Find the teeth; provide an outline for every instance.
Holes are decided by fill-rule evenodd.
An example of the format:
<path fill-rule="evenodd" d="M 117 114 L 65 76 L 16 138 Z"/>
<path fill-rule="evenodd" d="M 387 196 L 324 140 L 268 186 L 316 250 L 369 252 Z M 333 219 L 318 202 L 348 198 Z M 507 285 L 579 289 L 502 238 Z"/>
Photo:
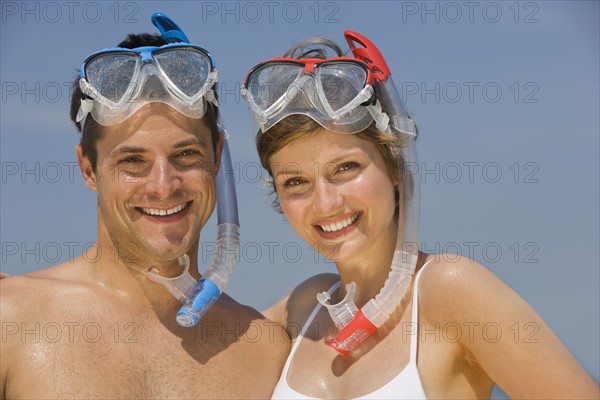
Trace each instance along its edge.
<path fill-rule="evenodd" d="M 350 225 L 354 222 L 355 222 L 358 217 L 358 212 L 357 214 L 342 221 L 338 221 L 338 222 L 326 225 L 320 225 L 321 229 L 326 232 L 335 232 L 340 230 Z"/>
<path fill-rule="evenodd" d="M 143 212 L 149 215 L 160 216 L 172 215 L 173 214 L 179 212 L 185 208 L 187 207 L 188 203 L 184 203 L 184 204 L 179 205 L 171 209 L 165 210 L 161 209 L 143 208 L 142 207 Z"/>

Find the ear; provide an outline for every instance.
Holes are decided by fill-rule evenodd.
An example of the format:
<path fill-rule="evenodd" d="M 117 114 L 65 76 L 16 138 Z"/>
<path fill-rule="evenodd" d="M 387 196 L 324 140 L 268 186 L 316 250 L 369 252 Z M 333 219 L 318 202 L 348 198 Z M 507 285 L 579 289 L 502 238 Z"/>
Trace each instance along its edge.
<path fill-rule="evenodd" d="M 215 158 L 215 169 L 214 171 L 215 177 L 218 173 L 221 165 L 222 153 L 224 148 L 225 142 L 225 136 L 222 132 L 219 136 L 218 142 L 216 147 Z"/>
<path fill-rule="evenodd" d="M 92 165 L 88 157 L 83 155 L 83 151 L 80 145 L 76 145 L 75 150 L 80 170 L 82 174 L 83 179 L 85 183 L 92 191 L 97 192 L 97 179 L 96 174 L 93 170 Z"/>

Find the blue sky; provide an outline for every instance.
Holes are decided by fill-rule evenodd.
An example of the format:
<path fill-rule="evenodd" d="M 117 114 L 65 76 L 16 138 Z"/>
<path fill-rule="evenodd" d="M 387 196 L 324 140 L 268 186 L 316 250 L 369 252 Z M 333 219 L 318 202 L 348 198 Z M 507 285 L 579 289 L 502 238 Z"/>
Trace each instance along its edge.
<path fill-rule="evenodd" d="M 385 56 L 402 95 L 420 127 L 419 156 L 422 175 L 421 240 L 424 251 L 459 253 L 483 263 L 528 301 L 538 311 L 597 382 L 600 374 L 599 169 L 599 5 L 598 1 L 466 2 L 363 1 L 229 2 L 206 1 L 140 2 L 40 2 L 2 1 L 0 42 L 1 106 L 0 130 L 2 175 L 0 216 L 3 272 L 18 274 L 47 267 L 84 253 L 96 237 L 95 195 L 81 182 L 73 149 L 79 138 L 68 118 L 69 87 L 81 62 L 90 52 L 117 44 L 129 32 L 155 31 L 149 20 L 153 11 L 164 11 L 180 25 L 192 41 L 210 50 L 219 68 L 221 108 L 231 135 L 230 144 L 236 170 L 242 232 L 242 259 L 227 291 L 240 301 L 262 310 L 306 277 L 335 268 L 296 236 L 281 216 L 272 211 L 253 143 L 256 126 L 238 91 L 246 72 L 260 60 L 280 55 L 296 41 L 311 36 L 324 36 L 342 43 L 344 29 L 354 29 L 371 39 Z M 201 249 L 211 250 L 216 231 L 212 220 L 203 235 Z M 199 261 L 205 266 L 213 257 L 208 253 Z"/>

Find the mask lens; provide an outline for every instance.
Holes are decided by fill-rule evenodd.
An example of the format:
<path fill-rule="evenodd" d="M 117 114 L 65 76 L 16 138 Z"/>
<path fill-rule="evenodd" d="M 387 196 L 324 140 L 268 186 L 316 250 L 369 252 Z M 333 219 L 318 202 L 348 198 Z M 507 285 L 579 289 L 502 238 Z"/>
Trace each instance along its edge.
<path fill-rule="evenodd" d="M 340 62 L 334 62 L 330 63 L 325 63 L 319 66 L 317 78 L 325 100 L 334 112 L 345 106 L 358 96 L 359 92 L 364 88 L 367 80 L 367 70 L 362 66 L 356 63 Z"/>
<path fill-rule="evenodd" d="M 114 103 L 118 103 L 122 98 L 129 88 L 135 75 L 138 62 L 138 57 L 133 54 L 122 53 L 124 54 L 100 54 L 85 64 L 85 76 L 89 84 L 93 87 L 106 99 Z"/>
<path fill-rule="evenodd" d="M 248 80 L 248 89 L 252 99 L 259 108 L 266 110 L 284 95 L 288 89 L 294 82 L 302 71 L 304 67 L 300 64 L 284 62 L 272 62 L 260 67 L 252 73 Z"/>
<path fill-rule="evenodd" d="M 211 65 L 209 57 L 199 50 L 188 48 L 183 49 L 170 49 L 164 50 L 154 55 L 154 58 L 159 67 L 177 88 L 187 96 L 191 97 L 199 93 L 204 87 L 211 71 Z"/>

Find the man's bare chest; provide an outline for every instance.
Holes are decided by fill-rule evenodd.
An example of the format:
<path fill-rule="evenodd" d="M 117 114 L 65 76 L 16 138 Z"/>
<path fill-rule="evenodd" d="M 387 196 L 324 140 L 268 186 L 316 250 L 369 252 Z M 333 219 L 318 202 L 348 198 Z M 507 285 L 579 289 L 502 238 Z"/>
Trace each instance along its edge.
<path fill-rule="evenodd" d="M 163 326 L 141 321 L 117 321 L 106 322 L 97 321 L 82 323 L 58 322 L 22 327 L 27 331 L 20 337 L 24 343 L 20 350 L 20 358 L 13 363 L 7 379 L 6 396 L 28 398 L 168 398 L 239 397 L 239 389 L 234 383 L 244 363 L 239 357 L 228 359 L 231 350 L 236 346 L 236 342 L 224 343 L 211 337 L 203 337 L 201 331 L 180 338 Z"/>

